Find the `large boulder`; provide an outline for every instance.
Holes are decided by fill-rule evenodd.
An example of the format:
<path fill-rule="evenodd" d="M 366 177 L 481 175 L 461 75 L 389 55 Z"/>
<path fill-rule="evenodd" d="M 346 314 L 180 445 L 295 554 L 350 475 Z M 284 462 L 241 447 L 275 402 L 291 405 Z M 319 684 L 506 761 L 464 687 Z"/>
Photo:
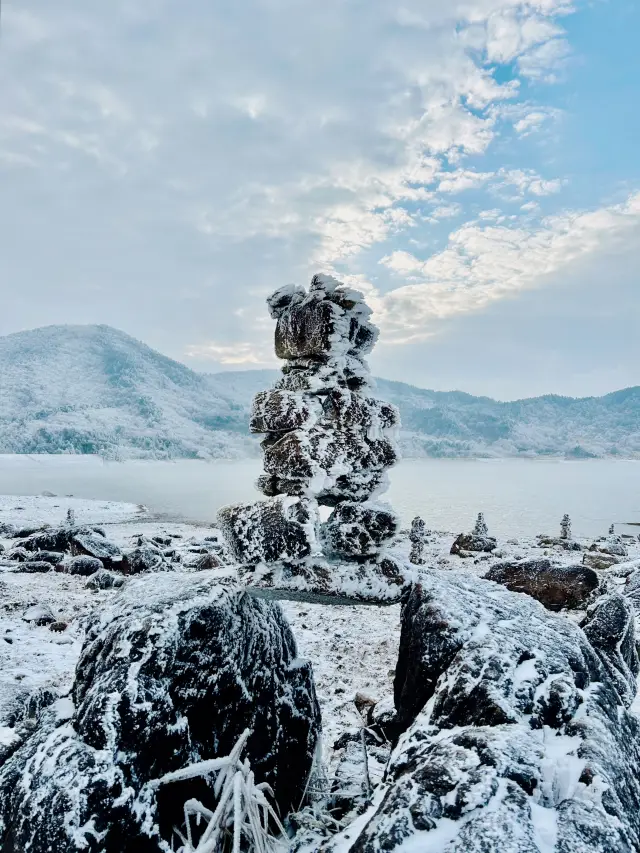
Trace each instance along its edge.
<path fill-rule="evenodd" d="M 637 691 L 637 677 L 640 671 L 640 662 L 636 645 L 635 624 L 633 603 L 617 592 L 599 598 L 589 609 L 586 617 L 581 626 L 591 644 L 598 654 L 609 676 L 616 685 L 617 690 L 626 706 L 632 704 Z"/>
<path fill-rule="evenodd" d="M 543 608 L 537 601 L 462 572 L 439 573 L 428 571 L 422 583 L 414 586 L 403 607 L 400 651 L 395 684 L 395 703 L 404 731 L 392 755 L 385 781 L 368 812 L 348 832 L 351 853 L 382 853 L 415 850 L 443 853 L 540 853 L 541 849 L 566 853 L 629 853 L 640 848 L 640 721 L 627 710 L 632 690 L 619 690 L 621 678 L 628 687 L 628 661 L 621 664 L 615 638 L 629 646 L 632 628 L 618 602 L 603 603 L 593 616 L 592 642 L 576 624 Z M 346 842 L 343 834 L 318 849 L 336 851 Z"/>
<path fill-rule="evenodd" d="M 243 565 L 252 565 L 282 561 L 296 561 L 311 554 L 316 542 L 315 531 L 318 523 L 317 509 L 307 500 L 285 496 L 250 504 L 241 504 L 224 507 L 218 512 L 218 525 L 235 560 Z"/>
<path fill-rule="evenodd" d="M 388 505 L 370 502 L 356 503 L 344 501 L 337 506 L 323 527 L 323 537 L 328 547 L 329 553 L 333 552 L 340 556 L 362 558 L 377 554 L 385 543 L 396 535 L 399 529 L 399 518 Z"/>
<path fill-rule="evenodd" d="M 202 777 L 158 787 L 152 781 L 194 763 L 228 754 L 246 728 L 251 732 L 245 753 L 259 782 L 269 783 L 282 816 L 300 804 L 320 728 L 320 716 L 310 665 L 297 657 L 295 641 L 278 605 L 254 599 L 230 583 L 219 584 L 219 574 L 205 573 L 156 575 L 131 579 L 110 605 L 95 616 L 88 630 L 76 672 L 75 684 L 65 707 L 45 710 L 35 733 L 0 768 L 0 850 L 4 853 L 70 853 L 81 850 L 103 853 L 153 853 L 172 850 L 173 826 L 182 826 L 184 801 L 196 797 L 208 808 L 215 807 L 215 795 L 209 783 Z"/>
<path fill-rule="evenodd" d="M 484 577 L 501 584 L 512 591 L 526 593 L 540 602 L 550 610 L 572 609 L 584 607 L 599 585 L 599 577 L 594 570 L 583 565 L 569 566 L 554 564 L 549 559 L 535 558 L 495 564 Z"/>
<path fill-rule="evenodd" d="M 492 537 L 471 532 L 472 533 L 462 533 L 457 536 L 450 550 L 450 554 L 461 556 L 474 553 L 489 553 L 497 548 L 497 540 Z"/>

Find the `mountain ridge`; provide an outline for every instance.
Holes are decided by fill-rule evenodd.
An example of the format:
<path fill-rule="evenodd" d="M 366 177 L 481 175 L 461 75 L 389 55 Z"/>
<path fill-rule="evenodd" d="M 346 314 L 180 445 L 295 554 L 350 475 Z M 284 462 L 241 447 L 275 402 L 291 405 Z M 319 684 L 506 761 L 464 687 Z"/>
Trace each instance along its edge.
<path fill-rule="evenodd" d="M 198 373 L 121 331 L 103 324 L 89 325 L 52 325 L 0 337 L 0 453 L 98 453 L 109 458 L 244 458 L 259 455 L 258 443 L 248 432 L 249 407 L 254 393 L 271 385 L 280 371 L 268 370 Z M 622 389 L 597 397 L 576 398 L 552 394 L 510 401 L 475 396 L 463 391 L 434 391 L 394 380 L 376 378 L 376 393 L 399 406 L 403 422 L 400 443 L 405 456 L 472 457 L 516 456 L 585 458 L 605 456 L 640 457 L 640 385 Z"/>

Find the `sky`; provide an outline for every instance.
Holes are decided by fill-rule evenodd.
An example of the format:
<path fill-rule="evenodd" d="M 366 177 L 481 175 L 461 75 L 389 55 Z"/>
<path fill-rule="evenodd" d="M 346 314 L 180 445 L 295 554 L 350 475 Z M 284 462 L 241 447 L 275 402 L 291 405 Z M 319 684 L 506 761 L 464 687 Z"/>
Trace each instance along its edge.
<path fill-rule="evenodd" d="M 550 392 L 585 397 L 640 383 L 640 59 L 637 52 L 640 6 L 635 0 L 403 0 L 82 0 L 4 0 L 0 43 L 0 334 L 58 323 L 107 323 L 200 371 L 273 368 L 273 325 L 264 302 L 272 290 L 288 282 L 306 283 L 314 272 L 327 272 L 363 290 L 382 333 L 370 365 L 378 375 L 441 390 L 457 389 L 507 400 Z"/>

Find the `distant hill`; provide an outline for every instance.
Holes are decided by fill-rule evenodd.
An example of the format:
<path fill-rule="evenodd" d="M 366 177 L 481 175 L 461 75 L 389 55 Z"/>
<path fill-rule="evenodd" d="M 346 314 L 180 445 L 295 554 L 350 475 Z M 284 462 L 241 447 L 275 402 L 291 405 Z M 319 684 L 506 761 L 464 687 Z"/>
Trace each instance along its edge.
<path fill-rule="evenodd" d="M 248 434 L 249 409 L 253 395 L 273 382 L 278 371 L 243 371 L 207 375 L 198 373 L 162 355 L 124 333 L 107 326 L 52 326 L 0 337 L 0 453 L 98 453 L 109 458 L 241 458 L 259 455 L 258 442 Z M 630 388 L 597 398 L 577 399 L 549 396 L 504 403 L 459 392 L 434 392 L 401 383 L 378 379 L 376 393 L 399 406 L 403 424 L 401 443 L 404 456 L 470 457 L 485 456 L 640 457 L 640 387 Z"/>
<path fill-rule="evenodd" d="M 0 453 L 98 453 L 111 458 L 130 457 L 242 457 L 255 452 L 255 445 L 246 432 L 244 408 L 220 397 L 209 380 L 115 329 L 107 326 L 52 326 L 0 337 Z"/>
<path fill-rule="evenodd" d="M 640 458 L 640 387 L 629 388 L 603 396 L 578 399 L 551 395 L 510 402 L 501 402 L 456 391 L 446 392 L 431 391 L 399 382 L 377 379 L 375 393 L 398 406 L 402 418 L 401 445 L 405 457 L 454 457 L 557 456 L 576 459 L 615 456 Z M 236 404 L 243 407 L 247 415 L 253 394 L 274 381 L 278 371 L 263 370 L 213 374 L 211 380 L 220 394 L 229 394 Z"/>

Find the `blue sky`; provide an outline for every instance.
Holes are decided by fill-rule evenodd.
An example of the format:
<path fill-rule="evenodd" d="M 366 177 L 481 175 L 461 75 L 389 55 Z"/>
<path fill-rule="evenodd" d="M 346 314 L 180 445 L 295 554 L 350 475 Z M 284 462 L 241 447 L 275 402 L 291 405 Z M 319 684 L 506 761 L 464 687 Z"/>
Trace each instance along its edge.
<path fill-rule="evenodd" d="M 639 382 L 640 260 L 640 61 L 637 56 L 640 8 L 627 0 L 568 3 L 564 0 L 404 0 L 235 0 L 115 0 L 111 3 L 25 0 L 4 3 L 0 55 L 0 283 L 0 334 L 60 322 L 112 324 L 197 369 L 212 371 L 273 366 L 272 326 L 263 301 L 273 288 L 325 270 L 363 289 L 382 333 L 371 365 L 378 374 L 441 389 L 456 388 L 506 399 L 547 392 L 588 396 Z"/>

